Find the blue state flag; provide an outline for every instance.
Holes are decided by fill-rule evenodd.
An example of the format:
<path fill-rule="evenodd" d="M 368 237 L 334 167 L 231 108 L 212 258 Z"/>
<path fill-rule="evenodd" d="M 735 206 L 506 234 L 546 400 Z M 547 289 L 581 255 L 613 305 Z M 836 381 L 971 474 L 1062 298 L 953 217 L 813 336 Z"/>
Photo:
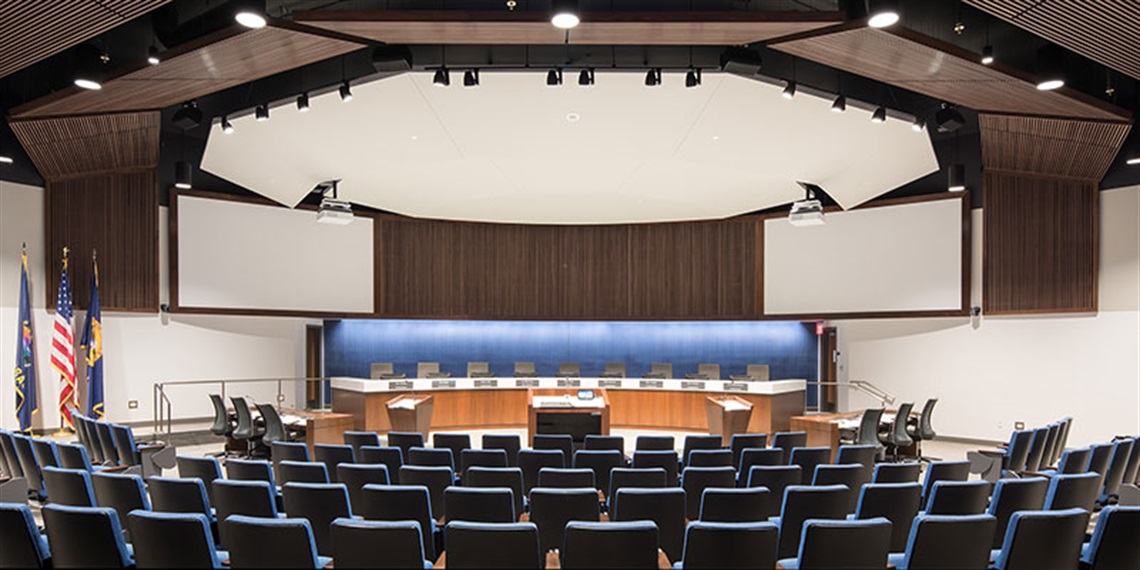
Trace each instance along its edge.
<path fill-rule="evenodd" d="M 20 288 L 20 302 L 19 307 L 16 364 L 15 372 L 16 409 L 20 431 L 30 432 L 32 428 L 32 418 L 38 411 L 37 387 L 34 354 L 34 339 L 29 299 L 27 272 L 27 254 L 22 252 L 22 264 Z"/>
<path fill-rule="evenodd" d="M 100 304 L 98 288 L 98 274 L 97 263 L 93 256 L 93 268 L 90 285 L 90 300 L 80 343 L 87 365 L 87 388 L 86 411 L 88 416 L 98 420 L 104 419 L 104 415 L 103 352 L 103 337 L 102 333 Z"/>

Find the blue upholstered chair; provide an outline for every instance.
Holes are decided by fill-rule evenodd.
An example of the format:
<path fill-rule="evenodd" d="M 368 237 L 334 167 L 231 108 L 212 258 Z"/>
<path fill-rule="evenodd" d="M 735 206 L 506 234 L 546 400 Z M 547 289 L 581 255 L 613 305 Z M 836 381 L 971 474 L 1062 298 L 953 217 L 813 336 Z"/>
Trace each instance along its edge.
<path fill-rule="evenodd" d="M 412 520 L 394 521 L 378 521 L 341 518 L 332 522 L 330 527 L 336 568 L 385 569 L 432 568 L 432 562 L 425 557 L 425 543 L 420 524 Z M 454 567 L 448 559 L 448 565 Z"/>
<path fill-rule="evenodd" d="M 705 488 L 702 495 L 699 516 L 699 520 L 705 522 L 762 522 L 768 520 L 768 505 L 777 499 L 766 487 L 725 488 L 714 488 Z"/>
<path fill-rule="evenodd" d="M 416 521 L 420 526 L 426 557 L 433 561 L 436 557 L 437 531 L 436 520 L 432 515 L 431 497 L 427 488 L 421 485 L 371 485 L 364 485 L 363 491 L 364 503 L 356 507 L 356 513 L 369 520 L 394 521 Z"/>
<path fill-rule="evenodd" d="M 1140 568 L 1140 548 L 1137 544 L 1137 538 L 1140 534 L 1140 506 L 1109 506 L 1101 510 L 1091 540 L 1082 547 L 1080 563 L 1083 570 L 1097 570 L 1115 568 Z"/>
<path fill-rule="evenodd" d="M 540 551 L 538 528 L 534 523 L 479 523 L 459 521 L 451 521 L 446 525 L 445 532 L 447 548 L 447 567 L 455 569 L 479 569 L 486 568 L 509 569 L 535 569 L 544 567 L 545 561 Z"/>
<path fill-rule="evenodd" d="M 990 560 L 990 551 L 988 545 L 995 532 L 997 521 L 991 514 L 960 516 L 936 515 L 922 515 L 915 518 L 910 526 L 904 552 L 892 552 L 887 560 L 899 570 L 930 570 L 952 568 L 963 570 L 985 570 Z"/>
<path fill-rule="evenodd" d="M 9 568 L 48 568 L 52 562 L 47 539 L 38 530 L 31 511 L 27 504 L 0 503 L 0 534 L 0 567 Z"/>
<path fill-rule="evenodd" d="M 322 568 L 332 561 L 331 557 L 319 556 L 317 550 L 312 529 L 308 520 L 301 518 L 271 518 L 231 515 L 224 520 L 229 536 L 230 568 Z"/>
<path fill-rule="evenodd" d="M 674 564 L 674 570 L 702 570 L 772 568 L 775 564 L 779 530 L 776 525 L 768 522 L 730 523 L 697 521 L 687 524 L 682 559 Z"/>
<path fill-rule="evenodd" d="M 657 529 L 653 522 L 646 521 L 601 523 L 572 521 L 565 525 L 565 536 L 561 552 L 561 568 L 568 570 L 579 568 L 611 568 L 615 569 L 656 568 L 658 559 L 657 552 Z"/>
<path fill-rule="evenodd" d="M 96 506 L 96 502 L 90 474 L 87 470 L 77 469 L 65 469 L 51 466 L 42 468 L 42 475 L 45 489 L 50 500 L 54 504 L 73 506 L 90 507 Z"/>
<path fill-rule="evenodd" d="M 770 520 L 780 526 L 778 557 L 782 559 L 794 557 L 799 550 L 799 545 L 803 523 L 809 519 L 844 520 L 847 514 L 844 502 L 845 495 L 848 489 L 842 485 L 832 486 L 790 486 L 786 488 L 781 515 Z M 888 527 L 887 543 L 889 547 L 889 528 Z"/>
<path fill-rule="evenodd" d="M 1092 471 L 1092 473 L 1064 474 L 1057 474 L 1050 478 L 1044 505 L 1044 510 L 1060 510 L 1077 507 L 1092 511 L 1101 487 L 1101 475 Z"/>
<path fill-rule="evenodd" d="M 52 565 L 57 568 L 126 568 L 134 565 L 133 553 L 124 540 L 123 528 L 115 510 L 107 507 L 77 507 L 48 504 L 43 507 L 42 514 L 52 554 Z"/>
<path fill-rule="evenodd" d="M 1007 528 L 1001 550 L 992 551 L 990 557 L 993 562 L 990 567 L 995 570 L 1007 570 L 1017 568 L 1054 568 L 1061 560 L 1066 567 L 1079 558 L 1089 517 L 1088 511 L 1074 508 L 1054 511 L 1022 511 L 1014 513 Z"/>
<path fill-rule="evenodd" d="M 543 553 L 561 547 L 567 523 L 571 521 L 598 521 L 600 516 L 596 488 L 560 489 L 537 487 L 530 492 L 530 521 L 535 523 L 539 529 L 540 545 Z M 654 541 L 656 545 L 656 535 Z"/>
<path fill-rule="evenodd" d="M 1000 548 L 1011 516 L 1014 512 L 1026 510 L 1040 510 L 1044 509 L 1044 503 L 1049 483 L 1045 478 L 1037 477 L 1019 479 L 1000 479 L 996 484 L 986 513 L 994 516 L 997 520 L 997 529 L 994 535 L 991 548 Z"/>
<path fill-rule="evenodd" d="M 622 522 L 644 520 L 653 521 L 657 527 L 659 546 L 671 560 L 679 560 L 682 554 L 686 520 L 686 492 L 678 488 L 634 488 L 628 487 L 619 490 L 614 501 L 614 509 L 611 515 L 612 520 Z"/>
<path fill-rule="evenodd" d="M 710 487 L 727 488 L 736 488 L 736 473 L 733 467 L 723 466 L 725 467 L 686 467 L 682 473 L 681 485 L 686 493 L 686 515 L 689 520 L 699 519 L 701 498 L 705 489 Z"/>
<path fill-rule="evenodd" d="M 284 484 L 283 493 L 285 510 L 288 516 L 307 519 L 311 523 L 318 552 L 325 556 L 332 556 L 333 551 L 329 528 L 331 522 L 339 518 L 353 518 L 348 491 L 343 483 L 291 483 Z"/>
<path fill-rule="evenodd" d="M 217 549 L 213 539 L 209 521 L 205 515 L 198 513 L 172 513 L 135 510 L 128 514 L 128 523 L 133 537 L 134 555 L 137 566 L 141 568 L 224 568 L 223 562 L 229 559 L 229 553 Z"/>
<path fill-rule="evenodd" d="M 888 560 L 891 526 L 890 521 L 882 517 L 862 520 L 824 520 L 812 519 L 804 521 L 797 557 L 778 560 L 779 565 L 788 570 L 834 569 L 843 568 L 858 569 L 885 568 Z"/>
<path fill-rule="evenodd" d="M 916 482 L 908 483 L 875 483 L 864 485 L 861 489 L 854 514 L 847 518 L 854 519 L 866 519 L 878 517 L 884 517 L 892 522 L 891 552 L 901 552 L 905 549 L 912 522 L 919 512 L 921 504 L 921 485 Z"/>

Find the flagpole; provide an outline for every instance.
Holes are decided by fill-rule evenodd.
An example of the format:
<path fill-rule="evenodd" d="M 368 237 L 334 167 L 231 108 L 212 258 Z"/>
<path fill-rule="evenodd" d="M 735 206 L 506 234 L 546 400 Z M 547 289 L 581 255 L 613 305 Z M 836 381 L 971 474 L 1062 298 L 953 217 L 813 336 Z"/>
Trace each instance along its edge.
<path fill-rule="evenodd" d="M 65 412 L 66 403 L 71 403 L 74 409 L 75 393 L 75 366 L 74 349 L 72 346 L 71 369 L 72 378 L 70 386 L 72 390 L 69 402 L 65 402 L 62 397 L 58 405 L 60 416 L 60 426 L 58 431 L 53 434 L 56 437 L 63 437 L 71 435 L 74 433 L 67 424 L 67 420 L 64 414 Z M 62 265 L 62 275 L 65 276 L 69 265 L 69 256 L 70 248 L 65 245 L 62 250 L 63 254 Z M 61 372 L 61 380 L 64 380 L 65 388 L 67 385 L 65 375 L 62 375 L 62 370 L 56 369 Z M 58 316 L 60 308 L 57 303 L 56 311 Z M 69 318 L 68 327 L 72 324 Z M 53 343 L 56 340 L 53 334 Z M 68 295 L 70 298 L 70 291 Z"/>

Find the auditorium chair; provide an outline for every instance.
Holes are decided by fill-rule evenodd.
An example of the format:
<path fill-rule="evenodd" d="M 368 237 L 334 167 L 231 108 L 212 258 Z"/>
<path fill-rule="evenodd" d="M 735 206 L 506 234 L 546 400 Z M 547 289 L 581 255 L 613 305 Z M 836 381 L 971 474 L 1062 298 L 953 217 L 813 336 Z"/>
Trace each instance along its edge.
<path fill-rule="evenodd" d="M 571 466 L 574 450 L 574 445 L 572 436 L 565 434 L 535 434 L 532 443 L 532 448 L 537 450 L 542 449 L 553 449 L 560 450 L 563 454 L 565 466 Z"/>
<path fill-rule="evenodd" d="M 209 522 L 215 522 L 215 517 L 211 508 L 206 486 L 199 478 L 184 478 L 150 477 L 147 481 L 153 511 L 168 513 L 200 514 L 206 517 Z"/>
<path fill-rule="evenodd" d="M 1065 474 L 1051 476 L 1044 504 L 1044 510 L 1060 510 L 1077 507 L 1092 511 L 1099 493 L 1101 477 L 1098 473 L 1092 472 L 1091 473 Z"/>
<path fill-rule="evenodd" d="M 113 508 L 118 515 L 120 521 L 125 521 L 128 513 L 134 509 L 151 510 L 151 503 L 145 489 L 143 480 L 139 475 L 114 473 L 96 473 L 91 475 L 95 498 L 98 506 Z M 129 541 L 130 537 L 129 529 L 125 529 Z"/>
<path fill-rule="evenodd" d="M 94 426 L 97 438 L 104 456 L 104 464 L 114 466 L 123 465 L 116 447 L 115 440 L 110 423 L 105 421 L 93 421 L 92 424 Z M 250 421 L 252 426 L 252 415 Z M 236 439 L 238 437 L 232 436 Z"/>
<path fill-rule="evenodd" d="M 349 445 L 353 448 L 355 455 L 359 458 L 361 448 L 365 446 L 370 446 L 379 447 L 381 444 L 379 434 L 374 431 L 345 431 L 343 434 L 343 440 L 344 444 Z"/>
<path fill-rule="evenodd" d="M 814 475 L 810 483 L 815 486 L 830 485 L 845 485 L 848 489 L 844 502 L 848 513 L 854 512 L 859 491 L 863 483 L 864 472 L 862 464 L 846 464 L 842 465 L 830 464 L 821 464 L 816 467 Z"/>
<path fill-rule="evenodd" d="M 227 547 L 231 541 L 227 534 L 226 519 L 231 515 L 236 514 L 259 517 L 278 517 L 277 494 L 267 481 L 240 481 L 224 479 L 217 479 L 212 484 L 214 496 L 212 504 L 216 512 L 220 542 Z"/>
<path fill-rule="evenodd" d="M 848 464 L 861 464 L 863 476 L 861 483 L 867 483 L 871 481 L 874 468 L 877 451 L 875 447 L 870 445 L 840 445 L 837 451 L 835 463 L 843 465 Z"/>
<path fill-rule="evenodd" d="M 476 467 L 506 468 L 508 464 L 507 452 L 500 449 L 466 449 L 461 452 L 460 459 L 462 478 L 466 481 L 466 474 L 469 468 Z"/>
<path fill-rule="evenodd" d="M 928 501 L 932 492 L 934 484 L 939 481 L 967 481 L 969 474 L 969 461 L 941 461 L 929 463 L 923 485 L 923 493 L 924 501 Z M 972 514 L 981 514 L 979 513 L 969 513 Z"/>
<path fill-rule="evenodd" d="M 769 522 L 747 523 L 729 523 L 696 521 L 687 524 L 682 559 L 673 567 L 679 570 L 706 570 L 729 569 L 739 570 L 775 567 L 779 527 Z"/>
<path fill-rule="evenodd" d="M 635 451 L 676 451 L 674 435 L 638 435 L 635 440 Z"/>
<path fill-rule="evenodd" d="M 213 481 L 223 477 L 219 461 L 213 457 L 186 456 L 180 455 L 175 457 L 178 474 L 182 478 L 197 478 L 201 480 L 206 488 L 211 504 L 214 500 L 212 485 Z"/>
<path fill-rule="evenodd" d="M 514 509 L 514 502 L 513 491 L 508 488 L 484 488 L 451 486 L 444 491 L 444 504 L 445 518 L 448 522 L 459 521 L 494 523 L 511 523 L 518 521 L 518 513 Z"/>
<path fill-rule="evenodd" d="M 402 458 L 403 462 L 407 463 L 409 450 L 413 447 L 425 447 L 425 443 L 423 434 L 416 432 L 407 432 L 389 431 L 387 435 L 387 445 L 401 449 Z"/>
<path fill-rule="evenodd" d="M 565 456 L 561 450 L 553 449 L 524 449 L 519 451 L 519 466 L 523 474 L 524 482 L 524 492 L 529 496 L 531 489 L 537 486 L 540 471 L 545 468 L 562 468 L 566 465 Z"/>
<path fill-rule="evenodd" d="M 801 531 L 804 521 L 811 519 L 841 520 L 847 518 L 842 502 L 843 494 L 847 489 L 842 485 L 828 486 L 805 486 L 793 485 L 785 489 L 783 504 L 780 516 L 769 519 L 780 527 L 777 557 L 781 559 L 795 557 L 799 549 Z M 884 546 L 889 545 L 889 530 L 884 540 Z"/>
<path fill-rule="evenodd" d="M 445 467 L 454 471 L 457 469 L 456 461 L 457 457 L 453 455 L 451 450 L 446 448 L 436 448 L 414 447 L 408 450 L 406 465 L 410 466 L 433 467 Z"/>
<path fill-rule="evenodd" d="M 1040 474 L 1048 476 L 1059 474 L 1076 474 L 1085 473 L 1091 454 L 1091 448 L 1086 447 L 1064 450 L 1054 468 L 1040 470 Z"/>
<path fill-rule="evenodd" d="M 427 559 L 436 560 L 437 533 L 436 518 L 432 514 L 433 508 L 428 489 L 421 485 L 366 485 L 363 489 L 364 502 L 357 510 L 358 514 L 369 520 L 394 521 L 417 521 L 423 538 L 423 548 Z"/>
<path fill-rule="evenodd" d="M 432 435 L 432 447 L 436 449 L 447 449 L 451 451 L 453 461 L 456 463 L 452 468 L 458 468 L 462 452 L 473 448 L 470 435 L 466 433 L 436 433 Z"/>
<path fill-rule="evenodd" d="M 699 516 L 701 496 L 704 490 L 711 487 L 728 488 L 735 488 L 736 478 L 735 470 L 731 467 L 687 467 L 682 471 L 681 484 L 686 493 L 686 517 L 691 520 L 696 520 Z"/>
<path fill-rule="evenodd" d="M 1104 481 L 1098 501 L 1101 505 L 1107 505 L 1116 500 L 1119 490 L 1124 478 L 1124 473 L 1133 450 L 1134 442 L 1132 438 L 1123 438 L 1113 442 L 1111 457 L 1107 468 L 1104 473 Z"/>
<path fill-rule="evenodd" d="M 736 466 L 733 462 L 732 451 L 729 449 L 697 449 L 689 452 L 687 467 L 720 467 L 725 466 L 735 468 Z"/>
<path fill-rule="evenodd" d="M 697 449 L 716 450 L 722 448 L 722 438 L 718 435 L 686 435 L 683 441 L 683 448 L 681 457 L 682 461 L 682 467 L 688 466 L 689 462 L 689 456 L 692 451 Z"/>
<path fill-rule="evenodd" d="M 482 437 L 482 448 L 485 450 L 502 449 L 507 453 L 508 466 L 513 467 L 518 467 L 518 455 L 521 448 L 521 437 L 515 434 L 484 434 Z"/>
<path fill-rule="evenodd" d="M 382 464 L 386 466 L 390 484 L 399 484 L 399 470 L 403 463 L 403 451 L 398 447 L 390 447 L 364 446 L 360 448 L 359 461 L 362 464 Z"/>
<path fill-rule="evenodd" d="M 454 472 L 449 468 L 441 466 L 416 466 L 406 465 L 400 468 L 400 477 L 401 485 L 421 485 L 427 488 L 431 497 L 432 516 L 435 520 L 444 516 L 443 494 L 445 489 L 455 483 Z"/>
<path fill-rule="evenodd" d="M 1082 547 L 1080 565 L 1082 569 L 1097 570 L 1119 568 L 1140 568 L 1140 548 L 1137 544 L 1137 538 L 1140 534 L 1140 507 L 1132 506 L 1108 506 L 1101 510 L 1091 540 Z"/>
<path fill-rule="evenodd" d="M 954 481 L 943 480 L 935 482 L 922 512 L 928 514 L 951 515 L 968 515 L 984 513 L 988 502 L 992 484 L 986 480 Z"/>
<path fill-rule="evenodd" d="M 329 483 L 330 479 L 327 464 L 320 462 L 281 461 L 278 465 L 278 474 L 276 478 L 282 485 L 292 482 L 299 483 Z"/>
<path fill-rule="evenodd" d="M 651 521 L 657 526 L 657 544 L 671 560 L 679 560 L 682 554 L 686 519 L 686 492 L 678 488 L 633 488 L 627 487 L 617 491 L 611 516 L 612 521 L 620 522 L 646 520 Z"/>
<path fill-rule="evenodd" d="M 313 460 L 317 462 L 321 462 L 326 465 L 328 474 L 333 482 L 336 482 L 336 468 L 338 464 L 345 463 L 355 463 L 356 459 L 352 446 L 339 444 L 318 444 L 313 445 Z"/>
<path fill-rule="evenodd" d="M 801 478 L 801 470 L 799 466 L 791 465 L 765 466 L 758 465 L 751 467 L 747 479 L 747 487 L 765 487 L 772 493 L 772 500 L 768 501 L 765 511 L 766 519 L 779 515 L 781 511 L 786 489 L 791 486 L 798 485 Z"/>
<path fill-rule="evenodd" d="M 553 488 L 590 488 L 597 489 L 596 474 L 592 469 L 584 468 L 572 468 L 568 469 L 558 468 L 545 468 L 539 469 L 536 487 Z"/>
<path fill-rule="evenodd" d="M 544 553 L 562 546 L 564 533 L 569 521 L 599 521 L 599 514 L 597 491 L 593 488 L 561 489 L 537 487 L 530 492 L 530 521 L 536 524 L 539 530 L 540 548 Z M 656 549 L 656 536 L 653 543 Z"/>
<path fill-rule="evenodd" d="M 679 478 L 678 473 L 678 453 L 674 450 L 671 449 L 667 450 L 641 450 L 635 451 L 631 462 L 632 468 L 638 469 L 651 468 L 661 468 L 665 470 L 666 474 L 666 486 L 673 487 L 678 486 L 678 482 Z"/>
<path fill-rule="evenodd" d="M 537 525 L 528 522 L 518 523 L 476 523 L 461 521 L 449 521 L 445 528 L 446 550 L 446 566 L 455 570 L 492 568 L 501 569 L 536 569 L 545 567 L 545 561 L 539 549 L 539 535 Z"/>
<path fill-rule="evenodd" d="M 924 515 L 914 518 L 913 523 L 904 528 L 905 550 L 897 550 L 893 547 L 887 561 L 898 570 L 941 570 L 950 568 L 964 570 L 986 570 L 990 560 L 989 538 L 995 533 L 996 519 L 989 514 L 962 516 Z"/>
<path fill-rule="evenodd" d="M 134 538 L 132 545 L 134 558 L 138 568 L 191 568 L 220 569 L 228 567 L 229 552 L 217 550 L 211 531 L 210 522 L 205 515 L 198 513 L 155 512 L 136 510 L 128 514 L 128 525 Z"/>
<path fill-rule="evenodd" d="M 240 515 L 232 515 L 225 520 L 233 539 L 228 546 L 231 568 L 297 568 L 302 567 L 320 569 L 332 562 L 332 557 L 318 555 L 312 526 L 308 520 L 301 518 L 265 518 Z"/>
<path fill-rule="evenodd" d="M 0 502 L 0 526 L 3 530 L 0 534 L 0 567 L 9 568 L 51 568 L 52 560 L 47 538 L 38 529 L 30 508 L 27 504 Z"/>
<path fill-rule="evenodd" d="M 281 480 L 279 465 L 283 461 L 306 462 L 311 461 L 308 447 L 305 443 L 299 442 L 294 442 L 274 441 L 270 446 L 270 458 L 274 474 L 275 480 Z"/>
<path fill-rule="evenodd" d="M 54 441 L 41 438 L 30 438 L 34 456 L 41 470 L 48 467 L 61 468 L 58 452 Z"/>
<path fill-rule="evenodd" d="M 286 483 L 283 487 L 284 505 L 287 516 L 306 519 L 311 523 L 318 554 L 332 557 L 333 548 L 329 530 L 331 522 L 339 518 L 352 518 L 353 513 L 347 488 L 343 483 Z"/>
<path fill-rule="evenodd" d="M 595 451 L 603 450 L 612 450 L 617 451 L 622 454 L 626 464 L 629 460 L 625 456 L 625 441 L 623 436 L 617 435 L 601 435 L 587 434 L 584 439 L 583 444 L 583 449 Z"/>
<path fill-rule="evenodd" d="M 1012 515 L 1000 550 L 991 551 L 990 557 L 993 562 L 990 567 L 995 570 L 1009 570 L 1017 568 L 1051 568 L 1062 564 L 1069 567 L 1074 567 L 1070 562 L 1079 558 L 1090 514 L 1081 508 L 1055 511 L 1019 511 Z"/>
<path fill-rule="evenodd" d="M 579 450 L 574 453 L 573 467 L 577 469 L 586 468 L 594 472 L 595 487 L 602 490 L 609 490 L 611 470 L 624 466 L 624 460 L 621 452 L 610 449 L 611 450 Z"/>
<path fill-rule="evenodd" d="M 41 511 L 51 551 L 52 565 L 56 568 L 129 568 L 134 566 L 135 562 L 126 543 L 122 526 L 115 510 L 107 507 L 78 507 L 48 504 Z"/>
<path fill-rule="evenodd" d="M 227 479 L 243 481 L 263 481 L 267 482 L 274 488 L 276 488 L 276 482 L 269 462 L 262 460 L 252 460 L 230 459 L 225 462 L 226 474 Z"/>
<path fill-rule="evenodd" d="M 60 463 L 60 467 L 67 469 L 78 469 L 90 472 L 99 471 L 104 469 L 104 467 L 93 464 L 87 451 L 83 445 L 57 442 L 56 449 L 59 455 Z M 107 468 L 112 471 L 120 468 Z"/>
<path fill-rule="evenodd" d="M 772 494 L 766 487 L 747 487 L 745 488 L 706 488 L 702 494 L 698 520 L 708 522 L 762 522 L 767 521 L 768 504 L 775 499 Z"/>
<path fill-rule="evenodd" d="M 790 460 L 793 449 L 799 447 L 806 447 L 807 439 L 807 433 L 803 431 L 798 431 L 794 432 L 776 432 L 772 437 L 771 447 L 776 448 L 784 449 L 784 457 Z"/>
<path fill-rule="evenodd" d="M 918 482 L 922 468 L 921 464 L 914 462 L 905 462 L 901 463 L 876 463 L 872 478 L 872 483 L 903 483 Z"/>
<path fill-rule="evenodd" d="M 338 481 L 347 487 L 350 498 L 352 504 L 361 504 L 364 485 L 370 484 L 387 485 L 391 483 L 387 466 L 383 464 L 366 464 L 362 463 L 350 464 L 341 463 L 337 467 Z"/>
<path fill-rule="evenodd" d="M 1026 457 L 1026 465 L 1022 471 L 1031 472 L 1036 472 L 1042 468 L 1042 464 L 1049 431 L 1049 427 L 1042 427 L 1033 430 L 1033 434 L 1030 440 L 1030 444 L 1029 451 Z"/>
<path fill-rule="evenodd" d="M 745 433 L 732 435 L 729 448 L 732 450 L 732 466 L 739 468 L 742 454 L 745 449 L 766 449 L 768 436 L 766 433 Z"/>
<path fill-rule="evenodd" d="M 411 520 L 385 521 L 361 520 L 343 518 L 333 521 L 330 527 L 336 569 L 387 569 L 432 568 L 428 546 L 431 540 L 430 536 L 425 540 L 420 524 Z M 448 566 L 454 568 L 449 559 Z"/>
<path fill-rule="evenodd" d="M 66 469 L 55 467 L 44 467 L 42 471 L 43 481 L 47 495 L 52 504 L 85 507 L 93 507 L 97 505 L 93 490 L 90 473 L 84 470 Z"/>
<path fill-rule="evenodd" d="M 610 523 L 574 522 L 567 523 L 561 553 L 561 568 L 568 570 L 584 568 L 639 569 L 657 567 L 657 530 L 652 522 L 644 521 Z"/>
<path fill-rule="evenodd" d="M 921 485 L 915 482 L 909 483 L 873 483 L 862 486 L 854 513 L 846 518 L 853 519 L 868 519 L 878 517 L 888 518 L 892 524 L 891 552 L 901 552 L 906 548 L 912 520 L 917 516 L 921 507 Z"/>
<path fill-rule="evenodd" d="M 741 457 L 737 466 L 738 484 L 741 487 L 748 486 L 747 479 L 753 466 L 787 466 L 784 456 L 784 450 L 780 448 L 747 448 L 742 451 Z"/>
<path fill-rule="evenodd" d="M 885 568 L 888 560 L 891 523 L 884 517 L 862 520 L 809 520 L 804 523 L 797 556 L 793 559 L 780 559 L 777 564 L 788 570 L 798 569 L 807 570 L 844 568 L 857 569 Z"/>
<path fill-rule="evenodd" d="M 31 438 L 21 434 L 12 433 L 10 437 L 20 465 L 27 483 L 29 496 L 41 502 L 47 499 L 42 477 L 42 472 L 32 447 Z"/>
<path fill-rule="evenodd" d="M 1045 478 L 1036 477 L 1021 479 L 1001 479 L 995 485 L 986 513 L 995 517 L 997 521 L 997 528 L 993 539 L 991 549 L 1000 548 L 1010 518 L 1014 512 L 1025 510 L 1042 510 L 1049 484 Z"/>
<path fill-rule="evenodd" d="M 464 477 L 466 486 L 477 488 L 507 488 L 512 491 L 513 509 L 517 519 L 525 511 L 525 499 L 523 475 L 522 470 L 517 467 L 498 468 L 482 467 L 472 467 L 469 471 L 465 472 Z"/>
<path fill-rule="evenodd" d="M 832 453 L 830 447 L 797 447 L 792 449 L 789 461 L 789 465 L 797 465 L 801 467 L 801 473 L 802 479 L 800 483 L 805 485 L 810 484 L 814 475 L 816 467 L 820 465 L 829 464 Z"/>
<path fill-rule="evenodd" d="M 667 486 L 667 475 L 665 469 L 659 468 L 616 468 L 611 471 L 609 487 L 605 490 L 606 504 L 606 510 L 611 512 L 613 505 L 613 499 L 617 491 L 624 487 L 651 488 L 663 488 Z"/>

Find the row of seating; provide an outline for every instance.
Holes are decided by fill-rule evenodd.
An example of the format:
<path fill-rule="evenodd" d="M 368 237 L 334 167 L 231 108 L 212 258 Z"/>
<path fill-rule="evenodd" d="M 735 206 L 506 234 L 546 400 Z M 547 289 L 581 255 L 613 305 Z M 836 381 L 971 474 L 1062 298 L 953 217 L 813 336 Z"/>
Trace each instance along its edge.
<path fill-rule="evenodd" d="M 933 398 L 927 400 L 914 422 L 910 421 L 914 403 L 901 403 L 890 423 L 883 429 L 882 419 L 886 410 L 882 408 L 872 408 L 864 411 L 852 442 L 861 445 L 873 445 L 879 449 L 876 459 L 888 457 L 895 461 L 902 459 L 931 460 L 921 454 L 921 442 L 934 439 L 937 435 L 932 424 L 932 414 L 939 399 Z M 904 457 L 903 451 L 913 446 L 917 453 L 911 457 Z"/>
<path fill-rule="evenodd" d="M 769 365 L 759 364 L 747 364 L 744 375 L 730 374 L 731 380 L 765 381 L 769 380 Z M 370 378 L 375 379 L 403 379 L 407 374 L 395 372 L 393 362 L 377 362 L 370 365 Z M 686 373 L 684 378 L 716 380 L 721 379 L 721 365 L 714 363 L 698 363 L 697 373 Z M 420 378 L 448 378 L 452 374 L 448 372 L 441 372 L 439 362 L 417 362 L 416 367 L 416 375 Z M 468 362 L 466 368 L 466 376 L 472 378 L 494 377 L 488 362 Z M 625 363 L 605 363 L 602 371 L 597 374 L 599 378 L 626 378 L 627 368 Z M 669 363 L 652 363 L 649 371 L 644 374 L 643 378 L 673 378 L 673 365 Z M 512 373 L 514 377 L 537 377 L 538 373 L 535 362 L 515 362 Z M 555 377 L 581 377 L 581 365 L 577 362 L 560 362 Z"/>
<path fill-rule="evenodd" d="M 414 521 L 371 521 L 342 516 L 328 523 L 333 556 L 321 556 L 311 522 L 307 519 L 232 515 L 224 519 L 230 542 L 227 550 L 217 549 L 204 514 L 132 511 L 123 519 L 111 508 L 46 505 L 43 510 L 47 539 L 39 533 L 28 505 L 2 503 L 0 507 L 1 546 L 0 565 L 7 567 L 89 567 L 188 568 L 327 567 L 332 561 L 339 568 L 432 568 L 431 559 L 453 568 L 543 568 L 547 561 L 540 524 L 449 521 L 444 532 L 448 548 L 437 559 L 427 552 L 420 524 Z M 1090 541 L 1083 543 L 1090 513 L 1078 508 L 1055 511 L 1020 511 L 1013 514 L 998 549 L 988 548 L 997 520 L 990 514 L 958 516 L 920 515 L 909 525 L 905 550 L 891 553 L 892 522 L 882 517 L 859 520 L 805 520 L 792 555 L 778 560 L 782 568 L 885 568 L 888 563 L 899 569 L 942 568 L 993 569 L 1075 567 L 1079 561 L 1083 568 L 1135 568 L 1140 562 L 1135 536 L 1140 527 L 1140 507 L 1111 506 L 1102 511 Z M 671 558 L 659 549 L 661 528 L 652 520 L 597 522 L 567 521 L 558 541 L 558 561 L 563 568 L 661 568 L 661 557 L 679 562 L 673 568 L 772 568 L 782 553 L 785 532 L 774 522 L 721 523 L 697 521 L 686 524 L 680 558 Z M 127 544 L 121 519 L 126 521 L 134 539 Z"/>

